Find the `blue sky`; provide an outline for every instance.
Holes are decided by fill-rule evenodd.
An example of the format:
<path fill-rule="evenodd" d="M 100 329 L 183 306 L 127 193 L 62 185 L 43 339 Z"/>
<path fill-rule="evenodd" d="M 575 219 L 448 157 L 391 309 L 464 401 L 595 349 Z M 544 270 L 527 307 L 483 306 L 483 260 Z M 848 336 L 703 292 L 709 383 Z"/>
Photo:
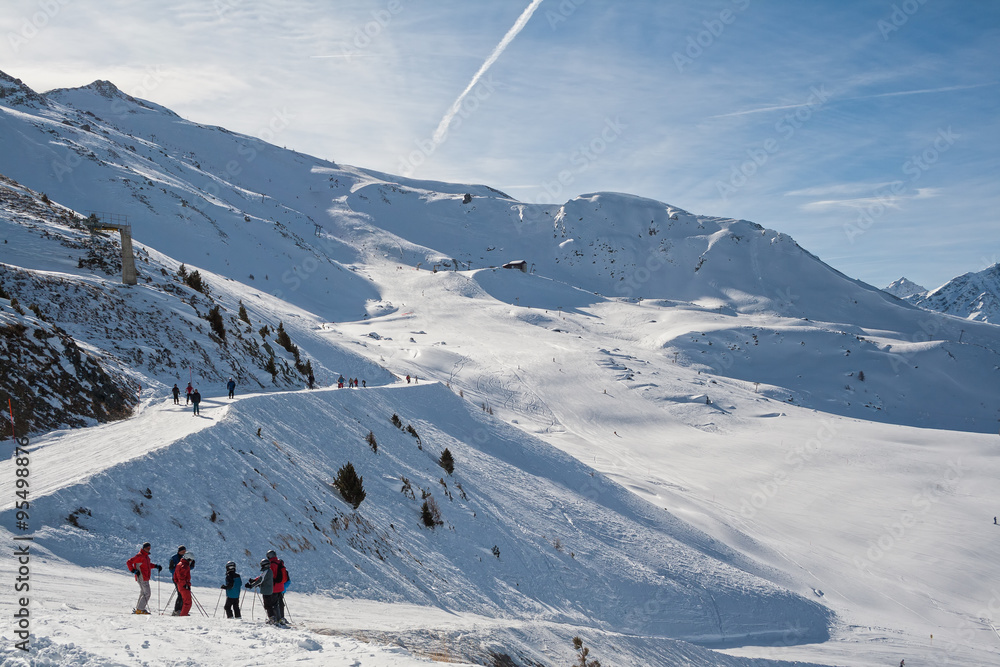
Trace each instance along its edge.
<path fill-rule="evenodd" d="M 697 213 L 749 219 L 793 236 L 801 245 L 844 273 L 881 287 L 903 275 L 931 289 L 964 272 L 981 270 L 1000 261 L 1000 67 L 1000 3 L 990 0 L 825 1 L 708 0 L 699 2 L 580 0 L 354 0 L 350 1 L 164 0 L 155 4 L 119 0 L 13 0 L 0 19 L 0 68 L 40 91 L 109 79 L 131 94 L 168 106 L 186 118 L 255 135 L 279 126 L 274 143 L 339 162 L 438 180 L 485 183 L 528 202 L 561 202 L 578 194 L 606 190 L 645 195 Z M 447 132 L 434 136 L 448 116 Z"/>

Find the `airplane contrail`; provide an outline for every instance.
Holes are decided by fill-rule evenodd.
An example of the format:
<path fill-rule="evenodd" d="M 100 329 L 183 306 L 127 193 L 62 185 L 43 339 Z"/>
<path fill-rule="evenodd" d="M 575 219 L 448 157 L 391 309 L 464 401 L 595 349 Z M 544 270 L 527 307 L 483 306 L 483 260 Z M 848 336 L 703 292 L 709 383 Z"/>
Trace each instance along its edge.
<path fill-rule="evenodd" d="M 543 0 L 533 0 L 520 16 L 476 73 L 468 85 L 457 98 L 445 114 L 433 134 L 432 140 L 435 145 L 440 144 L 444 137 L 451 122 L 460 109 L 465 98 L 486 72 L 496 61 L 511 42 L 525 26 L 537 8 Z"/>

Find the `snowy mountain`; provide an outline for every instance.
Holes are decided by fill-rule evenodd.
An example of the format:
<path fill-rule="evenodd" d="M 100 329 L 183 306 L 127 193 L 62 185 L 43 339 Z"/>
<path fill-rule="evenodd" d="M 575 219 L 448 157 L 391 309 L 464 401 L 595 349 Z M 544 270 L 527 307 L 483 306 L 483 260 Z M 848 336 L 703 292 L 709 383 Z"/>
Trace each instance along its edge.
<path fill-rule="evenodd" d="M 619 193 L 593 193 L 553 206 L 523 204 L 490 187 L 413 180 L 312 158 L 247 136 L 186 121 L 161 106 L 126 95 L 108 82 L 41 95 L 0 74 L 0 253 L 0 320 L 6 365 L 0 389 L 15 398 L 20 430 L 32 433 L 32 525 L 43 574 L 34 631 L 52 662 L 220 664 L 218 650 L 234 650 L 243 663 L 270 658 L 266 642 L 236 648 L 220 619 L 123 618 L 85 588 L 63 609 L 64 570 L 114 591 L 119 608 L 136 588 L 118 567 L 147 538 L 161 562 L 181 542 L 198 551 L 197 594 L 210 602 L 226 559 L 248 574 L 265 549 L 276 548 L 293 572 L 289 602 L 301 621 L 289 640 L 265 630 L 291 652 L 281 658 L 316 664 L 351 664 L 362 640 L 373 642 L 360 664 L 421 664 L 435 657 L 479 664 L 566 664 L 574 659 L 570 639 L 580 634 L 603 664 L 778 665 L 782 660 L 868 665 L 947 659 L 971 666 L 995 663 L 982 592 L 1000 583 L 983 565 L 995 551 L 995 533 L 972 528 L 989 514 L 998 467 L 994 451 L 1000 401 L 1000 329 L 917 308 L 832 269 L 785 235 L 744 220 L 700 216 L 666 204 Z M 91 212 L 131 223 L 138 282 L 122 285 L 120 241 L 82 224 Z M 362 475 L 367 495 L 356 511 L 330 486 L 347 461 Z M 168 398 L 169 387 L 193 381 L 206 397 L 200 419 Z M 0 462 L 0 494 L 14 495 L 14 461 Z M 426 527 L 419 518 L 428 498 L 438 507 L 441 524 Z M 364 390 L 336 390 L 339 375 L 364 379 Z M 438 464 L 445 447 L 457 460 L 451 475 Z M 222 398 L 230 375 L 238 381 L 237 400 Z M 15 525 L 13 510 L 4 509 L 0 531 Z M 263 138 L 276 139 L 283 121 L 278 117 Z M 303 390 L 310 368 L 321 390 Z M 523 259 L 526 273 L 498 267 Z M 148 648 L 160 636 L 169 648 Z"/>
<path fill-rule="evenodd" d="M 918 297 L 926 294 L 927 289 L 911 281 L 904 277 L 902 277 L 882 289 L 886 292 L 901 299 L 907 300 L 911 297 Z"/>
<path fill-rule="evenodd" d="M 931 310 L 956 316 L 967 320 L 985 322 L 996 324 L 1000 323 L 1000 263 L 978 272 L 964 274 L 929 292 L 913 295 L 909 301 L 915 305 Z"/>

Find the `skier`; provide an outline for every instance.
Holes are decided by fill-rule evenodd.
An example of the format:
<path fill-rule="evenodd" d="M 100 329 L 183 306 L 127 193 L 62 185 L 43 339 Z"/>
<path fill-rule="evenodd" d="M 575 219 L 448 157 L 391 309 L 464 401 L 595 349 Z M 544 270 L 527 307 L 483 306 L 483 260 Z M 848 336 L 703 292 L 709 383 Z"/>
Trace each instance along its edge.
<path fill-rule="evenodd" d="M 151 547 L 150 542 L 144 542 L 137 554 L 126 562 L 126 567 L 133 573 L 140 588 L 140 593 L 137 604 L 133 612 L 135 614 L 150 615 L 146 607 L 151 595 L 149 581 L 152 569 L 156 568 L 158 572 L 162 570 L 162 566 L 151 562 L 149 554 Z"/>
<path fill-rule="evenodd" d="M 338 379 L 338 388 L 343 388 L 345 380 L 343 376 L 341 374 Z"/>
<path fill-rule="evenodd" d="M 275 550 L 269 550 L 266 555 L 268 559 L 271 569 L 273 581 L 273 591 L 275 598 L 275 614 L 278 623 L 288 623 L 285 619 L 285 612 L 283 595 L 285 587 L 289 580 L 286 568 L 282 560 L 278 559 Z"/>
<path fill-rule="evenodd" d="M 263 601 L 269 624 L 277 624 L 274 606 L 273 577 L 269 560 L 265 558 L 260 561 L 260 576 L 248 580 L 244 587 L 248 589 L 259 588 Z"/>
<path fill-rule="evenodd" d="M 188 616 L 192 605 L 191 580 L 191 576 L 190 572 L 194 565 L 194 559 L 192 553 L 185 553 L 177 565 L 174 572 L 174 581 L 182 601 L 182 606 L 177 616 Z"/>
<path fill-rule="evenodd" d="M 168 567 L 175 585 L 176 599 L 173 611 L 171 615 L 178 616 L 183 605 L 183 600 L 179 590 L 176 585 L 176 579 L 175 577 L 177 564 L 185 557 L 186 549 L 185 545 L 180 545 L 177 550 L 176 554 L 172 556 L 168 563 Z M 193 569 L 193 563 L 189 566 Z"/>
<path fill-rule="evenodd" d="M 196 388 L 191 395 L 191 399 L 193 406 L 193 415 L 200 415 L 199 406 L 201 400 L 201 396 L 199 391 Z"/>
<path fill-rule="evenodd" d="M 228 394 L 228 399 L 234 399 L 234 392 L 236 384 L 232 377 L 230 377 L 227 384 Z"/>
<path fill-rule="evenodd" d="M 313 390 L 315 381 L 314 375 L 311 372 L 308 377 L 308 388 Z"/>
<path fill-rule="evenodd" d="M 408 385 L 411 381 L 411 378 L 409 374 L 406 375 L 406 381 Z"/>
<path fill-rule="evenodd" d="M 366 380 L 362 379 L 361 384 L 362 384 L 362 388 L 366 388 Z"/>
<path fill-rule="evenodd" d="M 180 390 L 177 384 L 175 383 L 171 391 L 172 391 L 173 400 L 174 404 L 179 404 L 179 400 Z"/>
<path fill-rule="evenodd" d="M 190 403 L 192 394 L 194 390 L 190 381 L 187 386 L 185 391 L 186 395 L 186 405 Z"/>
<path fill-rule="evenodd" d="M 232 561 L 226 562 L 226 577 L 225 582 L 220 588 L 225 589 L 227 600 L 224 606 L 224 610 L 227 618 L 241 619 L 241 612 L 239 604 L 240 591 L 242 587 L 242 580 L 240 575 L 236 571 L 236 564 Z"/>

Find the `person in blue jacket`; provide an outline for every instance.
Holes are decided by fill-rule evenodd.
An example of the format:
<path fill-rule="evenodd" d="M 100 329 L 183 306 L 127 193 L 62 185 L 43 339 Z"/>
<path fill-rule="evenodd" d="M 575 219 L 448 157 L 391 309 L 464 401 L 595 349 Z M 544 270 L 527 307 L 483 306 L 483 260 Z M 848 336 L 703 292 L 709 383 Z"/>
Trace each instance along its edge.
<path fill-rule="evenodd" d="M 234 393 L 236 385 L 234 380 L 231 376 L 227 382 L 228 396 L 229 400 L 234 398 Z"/>
<path fill-rule="evenodd" d="M 227 599 L 224 608 L 227 618 L 241 619 L 241 612 L 239 604 L 240 593 L 242 588 L 242 579 L 239 573 L 236 572 L 236 563 L 232 561 L 226 562 L 226 574 L 225 583 L 220 587 L 228 592 L 226 595 Z"/>

